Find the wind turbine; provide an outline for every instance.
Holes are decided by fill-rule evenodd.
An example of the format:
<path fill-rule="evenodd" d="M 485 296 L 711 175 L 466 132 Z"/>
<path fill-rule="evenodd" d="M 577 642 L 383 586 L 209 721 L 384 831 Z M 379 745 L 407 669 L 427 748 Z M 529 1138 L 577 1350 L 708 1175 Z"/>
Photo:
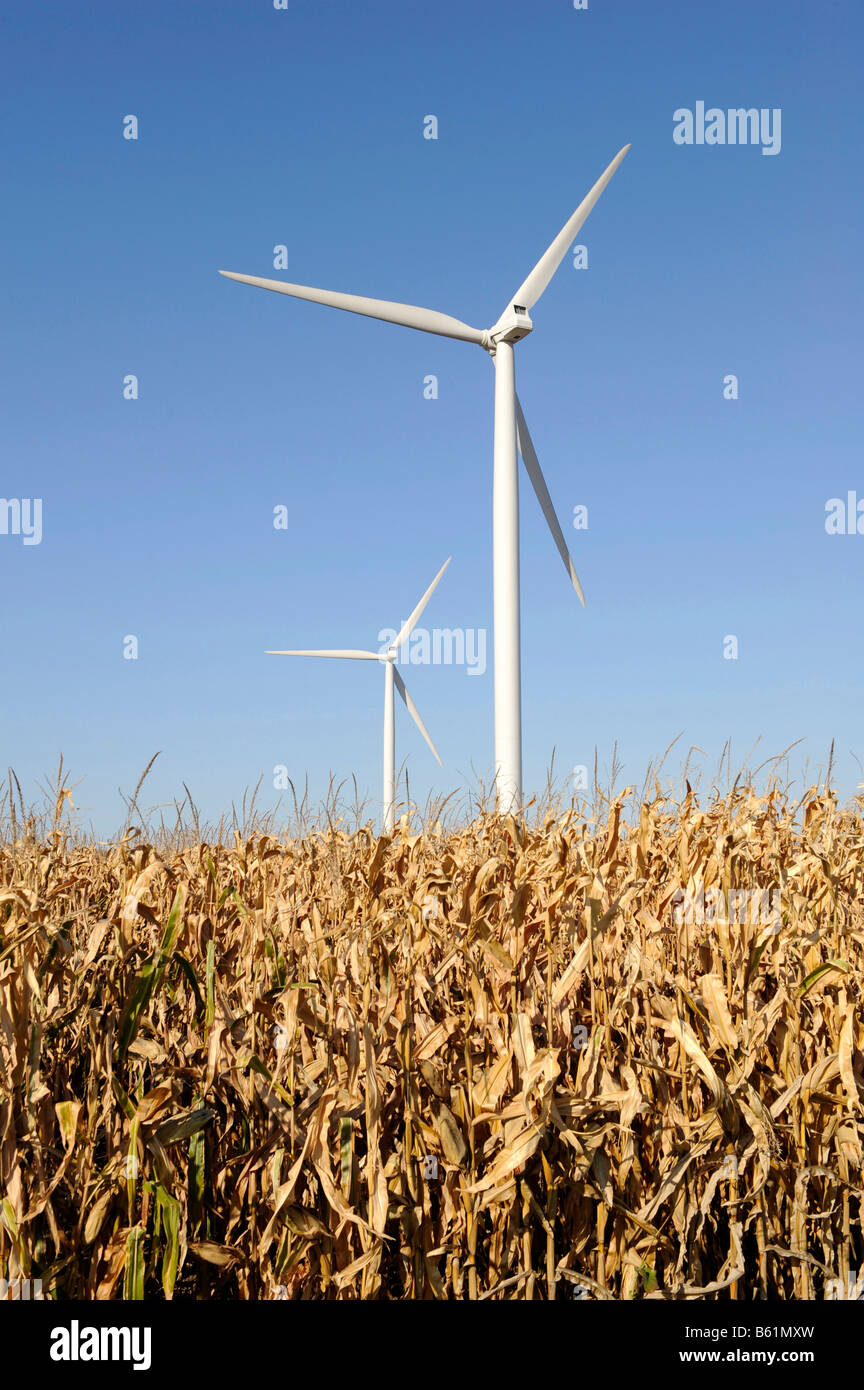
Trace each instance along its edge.
<path fill-rule="evenodd" d="M 392 833 L 395 825 L 395 742 L 394 687 L 398 692 L 440 766 L 441 759 L 396 666 L 399 649 L 409 637 L 452 557 L 448 558 L 391 644 L 377 653 L 355 649 L 336 649 L 269 651 L 268 654 L 378 661 L 384 665 L 385 680 L 383 753 L 382 821 L 385 832 Z"/>
<path fill-rule="evenodd" d="M 494 687 L 496 796 L 498 808 L 503 813 L 519 811 L 522 801 L 521 684 L 519 549 L 518 450 L 521 454 L 556 545 L 583 607 L 585 600 L 515 390 L 514 345 L 533 330 L 529 312 L 546 289 L 576 235 L 631 146 L 627 145 L 618 153 L 529 274 L 492 327 L 482 331 L 448 315 L 424 308 L 224 271 L 219 274 L 238 281 L 316 303 L 479 345 L 493 358 L 495 369 L 494 422 L 493 534 Z"/>

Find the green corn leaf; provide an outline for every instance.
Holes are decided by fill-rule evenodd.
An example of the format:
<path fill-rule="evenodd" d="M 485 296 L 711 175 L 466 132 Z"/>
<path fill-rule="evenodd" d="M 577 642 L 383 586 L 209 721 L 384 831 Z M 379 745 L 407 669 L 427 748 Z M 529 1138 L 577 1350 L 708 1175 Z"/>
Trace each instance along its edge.
<path fill-rule="evenodd" d="M 341 1160 L 341 1187 L 346 1199 L 350 1203 L 353 1172 L 353 1128 L 351 1118 L 346 1116 L 340 1120 Z"/>
<path fill-rule="evenodd" d="M 809 973 L 796 992 L 799 998 L 803 997 L 816 982 L 825 975 L 833 970 L 848 974 L 850 967 L 845 961 L 832 959 L 820 965 Z"/>
<path fill-rule="evenodd" d="M 196 1224 L 200 1222 L 204 1203 L 206 1174 L 205 1173 L 205 1138 L 203 1128 L 191 1137 L 189 1143 L 188 1184 L 188 1197 L 191 1217 Z"/>
<path fill-rule="evenodd" d="M 160 955 L 165 962 L 172 954 L 181 923 L 181 916 L 184 899 L 184 893 L 179 888 L 175 895 L 165 928 L 160 948 Z"/>
<path fill-rule="evenodd" d="M 134 1121 L 137 1112 L 136 1107 L 117 1078 L 116 1074 L 111 1075 L 112 1088 L 119 1103 L 124 1112 L 129 1119 Z"/>
<path fill-rule="evenodd" d="M 155 1132 L 155 1137 L 163 1146 L 178 1142 L 183 1139 L 188 1138 L 196 1134 L 215 1118 L 216 1112 L 205 1107 L 200 1107 L 187 1113 L 172 1117 L 159 1125 Z"/>
<path fill-rule="evenodd" d="M 134 1301 L 144 1301 L 144 1280 L 145 1270 L 144 1247 L 145 1231 L 139 1224 L 130 1229 L 126 1242 L 126 1258 L 124 1276 L 124 1299 Z"/>
<path fill-rule="evenodd" d="M 167 1300 L 173 1299 L 178 1269 L 180 1244 L 179 1240 L 180 1220 L 180 1206 L 159 1183 L 157 1187 L 157 1204 L 160 1212 L 165 1241 L 162 1263 L 162 1286 Z"/>
<path fill-rule="evenodd" d="M 123 1058 L 136 1035 L 141 1017 L 149 1002 L 155 986 L 159 960 L 158 956 L 151 956 L 146 960 L 135 985 L 124 1007 L 121 1017 L 118 1042 L 118 1057 Z"/>

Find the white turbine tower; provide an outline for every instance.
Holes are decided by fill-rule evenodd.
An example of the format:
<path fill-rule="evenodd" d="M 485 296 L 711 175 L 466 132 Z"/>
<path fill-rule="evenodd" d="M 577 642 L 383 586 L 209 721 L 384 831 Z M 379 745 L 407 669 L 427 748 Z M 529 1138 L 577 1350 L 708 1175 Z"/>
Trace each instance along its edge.
<path fill-rule="evenodd" d="M 584 597 L 516 395 L 513 345 L 533 330 L 529 312 L 546 289 L 573 240 L 628 151 L 629 144 L 620 151 L 556 237 L 491 328 L 482 331 L 441 312 L 413 306 L 224 271 L 228 278 L 302 299 L 416 329 L 477 344 L 489 353 L 495 364 L 493 524 L 494 672 L 496 790 L 499 811 L 516 812 L 522 804 L 521 691 L 518 470 L 517 448 L 521 455 L 567 572 L 584 607 Z"/>
<path fill-rule="evenodd" d="M 385 667 L 385 685 L 383 743 L 382 823 L 385 831 L 392 834 L 395 824 L 395 742 L 394 687 L 398 692 L 436 759 L 441 765 L 441 759 L 396 666 L 399 649 L 409 637 L 450 561 L 450 556 L 446 561 L 389 647 L 376 652 L 353 649 L 335 649 L 270 651 L 265 654 L 288 655 L 379 661 Z"/>

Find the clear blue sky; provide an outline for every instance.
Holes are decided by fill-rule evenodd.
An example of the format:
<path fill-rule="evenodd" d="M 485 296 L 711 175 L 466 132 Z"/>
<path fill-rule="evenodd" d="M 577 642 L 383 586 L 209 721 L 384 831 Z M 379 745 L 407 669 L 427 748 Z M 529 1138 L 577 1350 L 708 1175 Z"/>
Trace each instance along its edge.
<path fill-rule="evenodd" d="M 382 677 L 376 666 L 267 658 L 266 647 L 368 645 L 404 618 L 447 555 L 454 558 L 422 621 L 430 626 L 490 629 L 487 675 L 436 665 L 401 668 L 445 762 L 440 771 L 401 706 L 397 712 L 397 762 L 406 756 L 415 794 L 463 785 L 492 766 L 491 587 L 491 363 L 478 349 L 237 286 L 216 275 L 220 267 L 426 305 L 489 326 L 618 148 L 633 148 L 583 230 L 589 269 L 564 264 L 534 312 L 535 334 L 517 349 L 517 384 L 564 527 L 577 503 L 589 507 L 589 530 L 567 532 L 589 604 L 583 612 L 569 586 L 529 486 L 521 494 L 525 785 L 540 787 L 554 746 L 559 771 L 618 749 L 631 782 L 680 730 L 712 769 L 728 736 L 741 759 L 761 735 L 756 762 L 801 737 L 793 766 L 822 763 L 834 738 L 841 793 L 862 782 L 862 536 L 825 534 L 825 501 L 863 488 L 861 365 L 861 65 L 864 12 L 857 1 L 731 0 L 721 7 L 663 0 L 531 0 L 439 0 L 433 5 L 347 0 L 236 0 L 67 3 L 6 0 L 0 19 L 3 219 L 1 494 L 44 499 L 42 544 L 0 534 L 3 654 L 1 757 L 32 795 L 61 752 L 80 785 L 74 797 L 101 832 L 110 833 L 146 759 L 161 748 L 145 800 L 169 802 L 184 782 L 214 818 L 263 774 L 266 802 L 278 763 L 320 797 L 332 772 L 379 796 Z M 674 144 L 673 111 L 707 106 L 782 108 L 782 150 Z M 739 376 L 739 400 L 723 400 L 725 374 Z M 140 399 L 122 399 L 126 374 L 139 376 Z M 139 117 L 139 140 L 122 139 L 125 115 Z M 739 637 L 739 660 L 723 660 L 725 635 Z M 125 635 L 139 637 L 139 660 L 123 659 Z M 273 270 L 273 246 L 288 246 L 288 269 Z M 423 399 L 425 375 L 439 377 L 439 399 Z M 427 114 L 439 118 L 438 141 L 422 138 Z M 288 530 L 271 525 L 277 504 L 289 508 Z"/>

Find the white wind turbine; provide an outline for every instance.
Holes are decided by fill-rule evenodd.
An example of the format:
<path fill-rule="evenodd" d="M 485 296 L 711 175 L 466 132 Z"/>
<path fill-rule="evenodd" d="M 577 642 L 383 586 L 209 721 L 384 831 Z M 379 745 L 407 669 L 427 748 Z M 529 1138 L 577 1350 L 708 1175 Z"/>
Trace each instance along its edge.
<path fill-rule="evenodd" d="M 377 653 L 355 649 L 335 649 L 270 651 L 265 654 L 289 655 L 378 661 L 384 665 L 385 681 L 383 744 L 382 824 L 386 833 L 392 833 L 395 825 L 395 745 L 394 686 L 398 691 L 409 712 L 439 764 L 441 759 L 396 666 L 399 649 L 410 635 L 451 560 L 450 556 L 444 564 L 391 644 Z"/>
<path fill-rule="evenodd" d="M 517 812 L 522 802 L 521 696 L 518 469 L 517 449 L 521 454 L 551 532 L 577 594 L 584 607 L 582 590 L 547 488 L 516 393 L 513 345 L 533 330 L 529 312 L 549 284 L 573 240 L 629 149 L 629 143 L 619 152 L 556 237 L 491 328 L 482 331 L 444 313 L 413 306 L 224 271 L 219 273 L 246 284 L 416 329 L 477 344 L 489 353 L 495 365 L 493 518 L 494 685 L 496 796 L 499 811 Z"/>

